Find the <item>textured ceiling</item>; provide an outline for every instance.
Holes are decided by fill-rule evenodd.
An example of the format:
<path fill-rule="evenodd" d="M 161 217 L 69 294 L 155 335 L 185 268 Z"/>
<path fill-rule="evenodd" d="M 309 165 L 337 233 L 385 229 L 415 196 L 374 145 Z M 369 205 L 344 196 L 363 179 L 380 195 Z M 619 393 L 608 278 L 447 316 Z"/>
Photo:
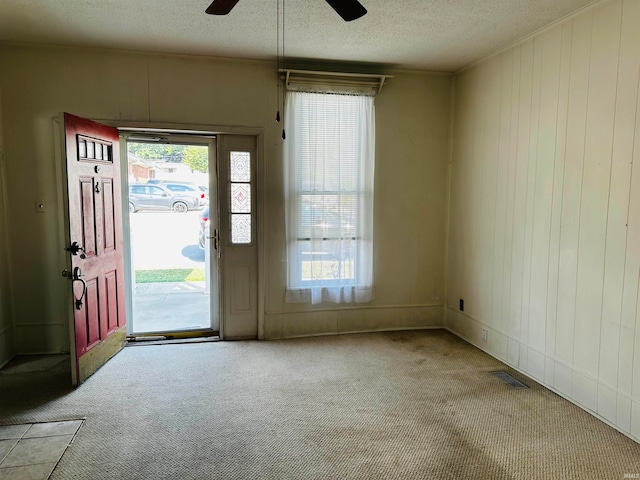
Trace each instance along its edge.
<path fill-rule="evenodd" d="M 286 56 L 290 58 L 371 63 L 397 67 L 438 71 L 454 71 L 497 51 L 503 47 L 593 2 L 593 0 L 359 0 L 370 11 L 365 17 L 350 23 L 343 22 L 324 0 L 287 0 L 286 5 Z M 229 16 L 211 16 L 204 13 L 210 0 L 0 0 L 0 41 L 34 42 L 51 44 L 258 59 L 274 59 L 276 50 L 276 0 L 241 0 Z"/>

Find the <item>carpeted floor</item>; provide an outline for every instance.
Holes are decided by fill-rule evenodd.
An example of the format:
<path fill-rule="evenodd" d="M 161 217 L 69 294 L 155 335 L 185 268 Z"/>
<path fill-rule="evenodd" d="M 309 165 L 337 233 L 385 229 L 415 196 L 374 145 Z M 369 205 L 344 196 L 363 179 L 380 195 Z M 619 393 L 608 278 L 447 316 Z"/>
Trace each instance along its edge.
<path fill-rule="evenodd" d="M 229 342 L 127 347 L 76 391 L 59 384 L 69 376 L 64 363 L 46 371 L 0 376 L 0 424 L 66 420 L 87 417 L 84 425 L 52 474 L 52 479 L 460 479 L 624 479 L 626 474 L 640 474 L 640 445 L 532 381 L 512 372 L 532 388 L 513 390 L 489 373 L 505 366 L 444 330 L 332 336 L 269 342 Z"/>

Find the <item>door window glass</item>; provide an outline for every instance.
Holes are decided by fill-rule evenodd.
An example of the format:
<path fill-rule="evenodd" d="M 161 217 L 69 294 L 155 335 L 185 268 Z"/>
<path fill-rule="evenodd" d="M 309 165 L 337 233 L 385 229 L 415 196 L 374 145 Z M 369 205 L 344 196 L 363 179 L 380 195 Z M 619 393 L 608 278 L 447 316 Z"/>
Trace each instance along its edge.
<path fill-rule="evenodd" d="M 251 176 L 251 161 L 250 152 L 231 151 L 229 168 L 230 176 L 229 184 L 231 227 L 231 244 L 252 244 L 252 227 Z"/>

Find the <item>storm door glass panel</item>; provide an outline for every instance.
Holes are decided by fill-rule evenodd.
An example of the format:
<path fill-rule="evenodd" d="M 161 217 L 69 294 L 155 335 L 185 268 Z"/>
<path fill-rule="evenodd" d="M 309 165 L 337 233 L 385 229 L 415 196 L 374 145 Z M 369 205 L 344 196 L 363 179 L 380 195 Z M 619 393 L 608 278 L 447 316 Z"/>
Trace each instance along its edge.
<path fill-rule="evenodd" d="M 249 152 L 232 151 L 230 154 L 230 183 L 229 188 L 230 200 L 231 232 L 231 244 L 252 244 L 252 212 L 251 185 L 251 158 Z"/>

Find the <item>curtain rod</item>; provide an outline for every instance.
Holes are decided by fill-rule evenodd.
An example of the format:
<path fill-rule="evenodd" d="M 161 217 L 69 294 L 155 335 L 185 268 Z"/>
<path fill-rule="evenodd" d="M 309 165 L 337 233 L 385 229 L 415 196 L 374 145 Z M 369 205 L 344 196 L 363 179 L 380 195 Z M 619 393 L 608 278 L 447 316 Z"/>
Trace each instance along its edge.
<path fill-rule="evenodd" d="M 378 89 L 378 93 L 380 93 L 384 84 L 387 79 L 394 78 L 392 75 L 374 74 L 361 74 L 357 73 L 335 72 L 308 70 L 282 69 L 279 69 L 280 72 L 285 74 L 285 83 L 288 87 L 291 76 L 324 77 L 334 77 L 355 78 L 377 80 L 376 85 Z M 351 82 L 345 79 L 345 83 L 351 83 Z"/>

